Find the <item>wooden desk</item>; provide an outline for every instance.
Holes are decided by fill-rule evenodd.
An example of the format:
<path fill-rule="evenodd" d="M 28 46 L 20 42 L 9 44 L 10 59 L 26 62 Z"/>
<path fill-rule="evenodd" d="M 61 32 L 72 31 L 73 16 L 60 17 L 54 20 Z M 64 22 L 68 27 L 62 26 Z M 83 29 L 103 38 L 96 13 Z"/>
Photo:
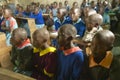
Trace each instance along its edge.
<path fill-rule="evenodd" d="M 32 33 L 36 30 L 35 19 L 31 18 L 26 18 L 20 17 L 16 17 L 16 19 L 19 27 L 22 22 L 20 21 L 26 20 L 28 24 L 31 34 L 32 36 Z"/>
<path fill-rule="evenodd" d="M 2 68 L 0 68 L 0 80 L 36 80 L 30 77 L 28 77 L 24 75 L 10 71 L 6 69 Z"/>

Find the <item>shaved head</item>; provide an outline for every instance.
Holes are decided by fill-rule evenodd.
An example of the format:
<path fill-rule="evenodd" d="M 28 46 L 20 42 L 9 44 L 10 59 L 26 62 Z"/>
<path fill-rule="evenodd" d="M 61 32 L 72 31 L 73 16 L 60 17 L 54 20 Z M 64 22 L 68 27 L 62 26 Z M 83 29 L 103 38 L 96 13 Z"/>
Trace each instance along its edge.
<path fill-rule="evenodd" d="M 40 48 L 45 44 L 47 43 L 50 38 L 50 36 L 48 31 L 44 26 L 43 28 L 37 29 L 33 34 L 33 44 L 36 48 Z"/>
<path fill-rule="evenodd" d="M 94 38 L 98 40 L 105 45 L 107 46 L 105 47 L 112 47 L 114 42 L 115 38 L 114 34 L 110 31 L 108 30 L 101 30 L 103 31 L 99 31 L 99 32 L 95 34 Z"/>

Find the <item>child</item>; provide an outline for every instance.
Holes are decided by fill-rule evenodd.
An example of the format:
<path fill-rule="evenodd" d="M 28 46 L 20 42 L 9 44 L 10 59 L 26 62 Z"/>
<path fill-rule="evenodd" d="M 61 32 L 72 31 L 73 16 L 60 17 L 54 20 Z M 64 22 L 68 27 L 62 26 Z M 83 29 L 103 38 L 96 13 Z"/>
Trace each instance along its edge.
<path fill-rule="evenodd" d="M 33 57 L 32 51 L 32 49 L 33 51 L 32 46 L 29 39 L 27 37 L 27 33 L 24 28 L 18 28 L 14 30 L 11 37 L 12 50 L 11 53 L 11 60 L 15 67 L 14 67 L 13 71 L 19 73 L 30 76 L 32 72 L 32 65 L 33 67 L 32 60 L 32 55 Z"/>
<path fill-rule="evenodd" d="M 19 17 L 25 17 L 26 16 L 24 10 L 22 6 L 19 6 L 18 13 L 16 13 L 16 16 Z"/>
<path fill-rule="evenodd" d="M 57 14 L 58 4 L 59 3 L 55 2 L 53 4 L 52 13 L 51 11 L 53 18 L 53 19 L 55 22 L 57 18 Z"/>
<path fill-rule="evenodd" d="M 45 23 L 46 26 L 48 31 L 49 31 L 50 37 L 50 42 L 51 46 L 52 46 L 56 47 L 57 45 L 56 36 L 57 38 L 57 32 L 55 31 L 54 20 L 52 18 L 48 18 Z"/>
<path fill-rule="evenodd" d="M 73 24 L 76 28 L 77 30 L 77 34 L 81 37 L 83 37 L 85 30 L 86 29 L 85 24 L 80 17 L 81 13 L 80 12 L 80 8 L 72 8 L 71 11 L 71 16 L 73 23 Z"/>
<path fill-rule="evenodd" d="M 91 1 L 90 5 L 91 9 L 93 9 L 97 11 L 96 2 L 95 1 Z"/>
<path fill-rule="evenodd" d="M 55 30 L 57 31 L 60 27 L 61 26 L 64 24 L 71 24 L 72 22 L 70 18 L 68 17 L 67 16 L 67 12 L 66 8 L 59 8 L 57 14 L 57 18 L 58 18 L 55 22 Z"/>
<path fill-rule="evenodd" d="M 47 42 L 49 41 L 50 37 L 49 33 L 46 28 L 40 28 L 42 29 L 37 29 L 33 34 L 33 44 L 35 48 L 34 49 L 34 59 L 33 57 L 34 63 L 34 67 L 32 77 L 37 79 L 38 80 L 50 80 L 54 78 L 56 72 L 57 64 L 57 59 L 56 48 L 49 46 L 49 44 Z"/>
<path fill-rule="evenodd" d="M 83 53 L 81 49 L 78 47 L 77 47 L 74 45 L 72 40 L 76 37 L 77 33 L 76 28 L 72 25 L 68 24 L 64 24 L 66 25 L 61 26 L 58 32 L 58 42 L 60 50 L 58 50 L 58 64 L 59 62 L 57 78 L 56 80 L 79 80 L 79 75 L 80 77 L 82 65 L 84 61 Z"/>
<path fill-rule="evenodd" d="M 4 31 L 5 29 L 6 37 L 6 42 L 7 46 L 10 46 L 10 40 L 12 31 L 16 28 L 18 28 L 18 26 L 16 21 L 12 16 L 12 11 L 8 8 L 7 8 L 3 11 L 3 15 L 5 19 L 4 20 L 1 25 L 3 27 L 1 27 Z"/>
<path fill-rule="evenodd" d="M 39 7 L 35 7 L 34 12 L 32 12 L 30 16 L 28 17 L 33 18 L 35 19 L 35 23 L 37 28 L 41 28 L 44 27 L 44 20 L 42 14 L 39 10 Z"/>
<path fill-rule="evenodd" d="M 68 12 L 70 9 L 70 5 L 69 7 L 68 2 L 69 1 L 65 0 L 64 5 L 64 6 Z"/>
<path fill-rule="evenodd" d="M 102 24 L 103 20 L 102 16 L 99 14 L 93 14 L 88 17 L 87 27 L 84 35 L 82 39 L 83 39 L 84 42 L 91 42 L 93 37 L 94 37 L 95 33 L 101 30 L 103 30 L 102 27 L 99 26 Z"/>
<path fill-rule="evenodd" d="M 111 51 L 112 50 L 115 37 L 113 33 L 111 31 L 107 30 L 102 30 L 104 31 L 98 31 L 100 32 L 96 33 L 93 39 L 91 47 L 91 55 L 89 57 L 89 70 L 88 70 L 90 74 L 86 74 L 89 75 L 89 80 L 119 80 L 120 78 L 120 76 L 117 74 L 120 73 L 120 68 L 119 70 L 120 64 L 120 60 L 119 56 L 114 56 Z"/>

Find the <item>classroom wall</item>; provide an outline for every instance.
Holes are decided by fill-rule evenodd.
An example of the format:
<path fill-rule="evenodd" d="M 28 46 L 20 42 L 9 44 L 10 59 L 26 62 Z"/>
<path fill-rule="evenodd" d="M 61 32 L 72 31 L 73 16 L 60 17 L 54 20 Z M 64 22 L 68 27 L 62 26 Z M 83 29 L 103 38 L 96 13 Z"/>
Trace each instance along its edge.
<path fill-rule="evenodd" d="M 18 3 L 24 6 L 26 6 L 26 5 L 31 3 L 32 2 L 40 2 L 40 4 L 50 4 L 55 1 L 58 2 L 62 2 L 63 4 L 65 0 L 9 0 L 10 3 L 13 3 L 18 4 Z M 71 6 L 74 1 L 75 3 L 75 1 L 79 3 L 79 6 L 83 0 L 68 0 L 70 5 Z M 96 0 L 89 0 L 92 1 L 98 1 Z"/>
<path fill-rule="evenodd" d="M 17 4 L 21 4 L 23 7 L 31 3 L 32 2 L 40 2 L 40 4 L 50 4 L 55 1 L 58 2 L 62 2 L 63 4 L 65 0 L 4 0 L 0 0 L 0 4 L 3 3 L 1 4 L 6 4 L 6 1 L 9 3 L 14 3 L 16 5 Z M 79 5 L 81 4 L 83 0 L 67 0 L 69 1 L 69 5 L 72 6 L 72 3 L 76 1 L 77 3 L 78 1 Z M 91 1 L 98 1 L 96 0 L 88 0 Z M 112 0 L 107 0 L 110 1 Z M 104 0 L 102 0 L 102 1 L 103 1 Z"/>

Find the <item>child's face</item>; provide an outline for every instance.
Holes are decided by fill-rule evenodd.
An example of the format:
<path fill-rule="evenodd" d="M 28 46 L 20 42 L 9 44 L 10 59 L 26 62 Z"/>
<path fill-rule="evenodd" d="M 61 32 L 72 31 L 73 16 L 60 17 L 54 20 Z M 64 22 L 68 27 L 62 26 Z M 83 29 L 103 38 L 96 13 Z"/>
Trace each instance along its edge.
<path fill-rule="evenodd" d="M 92 30 L 93 26 L 94 28 L 94 23 L 92 21 L 91 22 L 89 18 L 87 18 L 85 19 L 87 30 L 90 30 L 88 31 Z"/>
<path fill-rule="evenodd" d="M 59 3 L 59 7 L 62 7 L 62 3 Z"/>
<path fill-rule="evenodd" d="M 21 8 L 20 7 L 18 11 L 20 12 L 23 12 L 23 9 Z"/>
<path fill-rule="evenodd" d="M 89 8 L 87 7 L 83 9 L 84 16 L 87 17 L 88 17 L 88 14 Z"/>
<path fill-rule="evenodd" d="M 73 7 L 78 7 L 78 3 L 76 1 L 73 5 Z"/>
<path fill-rule="evenodd" d="M 67 35 L 65 35 L 64 31 L 60 30 L 59 29 L 58 34 L 57 40 L 60 48 L 63 47 L 65 47 L 65 43 L 67 42 Z"/>
<path fill-rule="evenodd" d="M 22 42 L 17 34 L 13 33 L 12 34 L 10 41 L 12 45 L 17 46 L 20 44 L 22 43 L 20 42 Z"/>
<path fill-rule="evenodd" d="M 80 15 L 80 12 L 77 11 L 77 9 L 73 9 L 75 10 L 71 11 L 71 17 L 73 22 L 75 22 L 79 19 Z"/>
<path fill-rule="evenodd" d="M 94 37 L 92 42 L 91 47 L 92 53 L 94 57 L 99 57 L 105 53 L 106 53 L 106 46 L 103 42 L 103 45 L 102 42 Z"/>
<path fill-rule="evenodd" d="M 38 14 L 39 12 L 40 11 L 36 8 L 34 11 L 35 14 Z"/>
<path fill-rule="evenodd" d="M 37 35 L 33 35 L 33 46 L 37 48 L 41 48 L 42 42 L 43 44 L 43 39 L 38 37 L 41 37 Z"/>
<path fill-rule="evenodd" d="M 4 10 L 3 13 L 4 18 L 8 18 L 10 15 L 10 14 L 8 10 Z"/>
<path fill-rule="evenodd" d="M 57 3 L 54 3 L 53 6 L 55 8 L 57 8 Z"/>
<path fill-rule="evenodd" d="M 59 19 L 63 18 L 64 17 L 62 9 L 58 9 L 57 16 Z"/>

